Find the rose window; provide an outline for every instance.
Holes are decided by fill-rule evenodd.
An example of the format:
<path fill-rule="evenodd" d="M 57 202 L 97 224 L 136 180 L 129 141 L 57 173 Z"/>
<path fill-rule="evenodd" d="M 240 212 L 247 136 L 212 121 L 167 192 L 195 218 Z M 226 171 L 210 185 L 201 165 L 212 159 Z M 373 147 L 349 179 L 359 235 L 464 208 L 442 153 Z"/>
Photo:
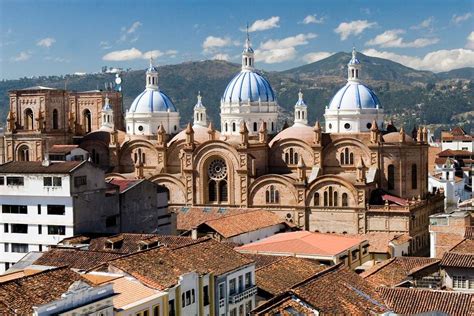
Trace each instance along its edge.
<path fill-rule="evenodd" d="M 211 179 L 215 180 L 219 180 L 224 179 L 227 175 L 227 167 L 224 160 L 220 159 L 216 159 L 210 163 L 208 170 L 208 174 Z"/>

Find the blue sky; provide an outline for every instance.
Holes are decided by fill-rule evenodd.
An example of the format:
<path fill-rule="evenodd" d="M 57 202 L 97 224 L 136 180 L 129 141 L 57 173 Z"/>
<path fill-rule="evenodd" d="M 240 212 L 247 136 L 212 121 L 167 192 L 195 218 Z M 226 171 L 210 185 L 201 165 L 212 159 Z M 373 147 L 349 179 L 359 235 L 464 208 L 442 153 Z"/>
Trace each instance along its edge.
<path fill-rule="evenodd" d="M 157 64 L 173 64 L 191 60 L 222 59 L 239 62 L 245 35 L 244 29 L 247 22 L 250 26 L 252 44 L 256 52 L 257 67 L 266 70 L 282 70 L 312 62 L 340 51 L 350 51 L 354 44 L 358 50 L 370 55 L 395 60 L 413 68 L 431 70 L 436 72 L 474 65 L 474 1 L 334 1 L 251 1 L 164 1 L 84 0 L 80 1 L 62 0 L 0 0 L 0 79 L 9 79 L 27 76 L 61 74 L 80 72 L 95 72 L 105 65 L 126 68 L 146 68 L 150 56 L 154 57 Z"/>

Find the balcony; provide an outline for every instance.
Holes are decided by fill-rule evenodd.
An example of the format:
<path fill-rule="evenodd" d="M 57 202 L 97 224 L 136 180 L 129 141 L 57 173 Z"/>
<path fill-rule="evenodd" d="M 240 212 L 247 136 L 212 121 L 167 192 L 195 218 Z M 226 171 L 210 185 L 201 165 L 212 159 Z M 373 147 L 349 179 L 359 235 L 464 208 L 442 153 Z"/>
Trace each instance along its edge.
<path fill-rule="evenodd" d="M 245 299 L 249 298 L 253 296 L 257 293 L 257 288 L 256 286 L 252 286 L 248 288 L 239 293 L 235 294 L 229 296 L 229 304 L 235 304 L 240 302 Z"/>

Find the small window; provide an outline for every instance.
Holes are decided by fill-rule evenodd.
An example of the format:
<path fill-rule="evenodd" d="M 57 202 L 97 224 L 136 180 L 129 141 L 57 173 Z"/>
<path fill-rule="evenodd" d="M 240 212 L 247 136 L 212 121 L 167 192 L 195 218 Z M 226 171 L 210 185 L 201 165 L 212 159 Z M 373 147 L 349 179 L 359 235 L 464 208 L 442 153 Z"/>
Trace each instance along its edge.
<path fill-rule="evenodd" d="M 2 213 L 9 214 L 27 214 L 27 206 L 25 205 L 13 205 L 3 204 L 2 207 Z"/>
<path fill-rule="evenodd" d="M 352 127 L 351 126 L 349 123 L 345 123 L 344 126 L 345 129 L 348 130 Z"/>
<path fill-rule="evenodd" d="M 38 204 L 37 207 L 38 215 L 41 215 L 41 204 Z"/>
<path fill-rule="evenodd" d="M 315 206 L 319 206 L 320 204 L 320 196 L 318 192 L 316 192 L 315 194 L 314 192 L 313 199 L 313 205 Z"/>
<path fill-rule="evenodd" d="M 51 187 L 52 186 L 57 187 L 61 187 L 62 185 L 62 178 L 60 177 L 44 177 L 43 180 L 43 185 L 47 187 Z"/>
<path fill-rule="evenodd" d="M 366 127 L 368 128 L 366 129 L 370 129 L 372 126 L 372 125 L 369 121 L 369 123 L 367 123 Z"/>
<path fill-rule="evenodd" d="M 204 306 L 208 306 L 210 304 L 209 291 L 209 286 L 207 285 L 206 284 L 203 288 L 203 304 Z"/>
<path fill-rule="evenodd" d="M 389 165 L 388 168 L 387 176 L 388 184 L 388 190 L 394 190 L 395 186 L 395 169 L 394 165 Z"/>
<path fill-rule="evenodd" d="M 78 177 L 74 177 L 74 185 L 75 187 L 79 187 L 87 184 L 87 176 L 76 176 Z"/>
<path fill-rule="evenodd" d="M 255 121 L 253 124 L 253 129 L 255 133 L 257 130 L 257 124 Z"/>
<path fill-rule="evenodd" d="M 142 125 L 139 125 L 138 128 L 138 129 L 141 133 L 144 129 Z"/>
<path fill-rule="evenodd" d="M 106 225 L 107 229 L 109 227 L 113 227 L 117 225 L 118 224 L 118 220 L 119 216 L 117 215 L 111 215 L 113 216 L 108 216 L 106 219 Z"/>
<path fill-rule="evenodd" d="M 41 235 L 42 233 L 42 225 L 38 225 L 38 234 Z"/>
<path fill-rule="evenodd" d="M 232 124 L 232 131 L 235 132 L 236 130 L 236 124 L 234 121 Z"/>
<path fill-rule="evenodd" d="M 11 224 L 11 232 L 14 233 L 23 234 L 27 234 L 28 232 L 28 225 L 26 224 Z"/>
<path fill-rule="evenodd" d="M 245 288 L 247 288 L 251 287 L 252 283 L 251 274 L 251 272 L 247 272 L 245 275 Z"/>
<path fill-rule="evenodd" d="M 11 252 L 18 253 L 28 253 L 28 244 L 14 243 L 12 243 L 11 246 Z"/>
<path fill-rule="evenodd" d="M 5 185 L 5 178 L 2 176 L 0 176 L 0 185 Z"/>
<path fill-rule="evenodd" d="M 65 226 L 55 225 L 48 225 L 48 235 L 65 235 Z"/>
<path fill-rule="evenodd" d="M 154 307 L 153 305 L 153 316 L 160 316 L 160 307 L 159 305 L 155 305 Z"/>
<path fill-rule="evenodd" d="M 229 281 L 229 294 L 232 295 L 236 293 L 236 279 L 234 278 Z"/>
<path fill-rule="evenodd" d="M 22 177 L 7 177 L 7 185 L 18 186 L 23 186 L 24 184 L 24 178 Z"/>
<path fill-rule="evenodd" d="M 8 223 L 4 223 L 4 233 L 8 233 L 9 231 L 9 224 Z"/>
<path fill-rule="evenodd" d="M 65 215 L 65 205 L 47 205 L 47 214 L 50 215 Z"/>

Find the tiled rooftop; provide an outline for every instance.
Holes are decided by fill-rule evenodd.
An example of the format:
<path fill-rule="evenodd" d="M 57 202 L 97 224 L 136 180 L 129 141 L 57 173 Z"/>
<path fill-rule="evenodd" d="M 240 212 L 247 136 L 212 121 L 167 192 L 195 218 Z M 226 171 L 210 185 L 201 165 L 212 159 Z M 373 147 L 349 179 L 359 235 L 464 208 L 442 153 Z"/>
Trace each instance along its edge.
<path fill-rule="evenodd" d="M 75 149 L 79 147 L 78 145 L 53 145 L 48 151 L 49 154 L 66 154 L 70 153 L 73 149 Z"/>
<path fill-rule="evenodd" d="M 311 260 L 307 259 L 292 257 L 276 257 L 278 260 L 265 266 L 261 267 L 256 270 L 256 283 L 258 288 L 273 296 L 283 293 L 302 281 L 327 268 L 327 266 L 323 266 Z"/>
<path fill-rule="evenodd" d="M 259 241 L 236 248 L 237 251 L 249 253 L 267 254 L 274 253 L 292 255 L 314 255 L 333 256 L 362 243 L 365 239 L 346 237 L 336 235 L 319 233 L 315 233 L 307 231 L 297 231 L 277 234 L 266 238 Z"/>
<path fill-rule="evenodd" d="M 88 270 L 108 261 L 115 259 L 121 256 L 120 254 L 108 252 L 91 251 L 65 248 L 52 248 L 44 253 L 41 257 L 32 264 L 34 265 L 38 265 L 54 267 L 68 266 L 69 268 L 81 270 Z"/>
<path fill-rule="evenodd" d="M 378 264 L 360 274 L 360 276 L 378 286 L 395 286 L 408 279 L 410 275 L 421 270 L 438 264 L 440 260 L 439 259 L 420 257 L 394 257 Z"/>
<path fill-rule="evenodd" d="M 67 292 L 70 286 L 77 281 L 88 282 L 78 274 L 72 271 L 68 268 L 58 268 L 37 273 L 33 275 L 0 283 L 0 315 L 6 316 L 9 315 L 33 315 L 33 306 L 45 304 L 60 298 L 63 293 Z"/>
<path fill-rule="evenodd" d="M 406 288 L 395 288 L 381 287 L 377 289 L 383 298 L 387 306 L 394 312 L 403 315 L 411 315 L 432 312 L 444 313 L 451 316 L 462 316 L 474 314 L 474 294 L 446 291 L 441 291 L 424 289 Z"/>
<path fill-rule="evenodd" d="M 277 225 L 282 224 L 289 226 L 294 226 L 292 225 L 288 225 L 287 222 L 274 213 L 266 210 L 257 210 L 249 212 L 234 214 L 206 221 L 197 228 L 201 228 L 207 226 L 225 238 L 230 238 L 242 234 Z"/>
<path fill-rule="evenodd" d="M 193 244 L 172 249 L 167 247 L 159 247 L 126 256 L 109 262 L 109 265 L 125 272 L 141 281 L 148 286 L 157 289 L 164 289 L 176 284 L 179 276 L 185 273 L 193 271 L 203 274 L 212 273 L 217 276 L 228 272 L 249 264 L 253 263 L 251 260 L 234 251 L 229 247 L 211 239 L 204 239 Z"/>
<path fill-rule="evenodd" d="M 80 165 L 88 162 L 82 161 L 69 161 L 54 163 L 50 163 L 49 166 L 43 166 L 41 161 L 36 162 L 30 161 L 11 161 L 13 162 L 8 162 L 0 166 L 0 173 L 26 174 L 56 173 L 61 174 L 68 174 Z"/>

